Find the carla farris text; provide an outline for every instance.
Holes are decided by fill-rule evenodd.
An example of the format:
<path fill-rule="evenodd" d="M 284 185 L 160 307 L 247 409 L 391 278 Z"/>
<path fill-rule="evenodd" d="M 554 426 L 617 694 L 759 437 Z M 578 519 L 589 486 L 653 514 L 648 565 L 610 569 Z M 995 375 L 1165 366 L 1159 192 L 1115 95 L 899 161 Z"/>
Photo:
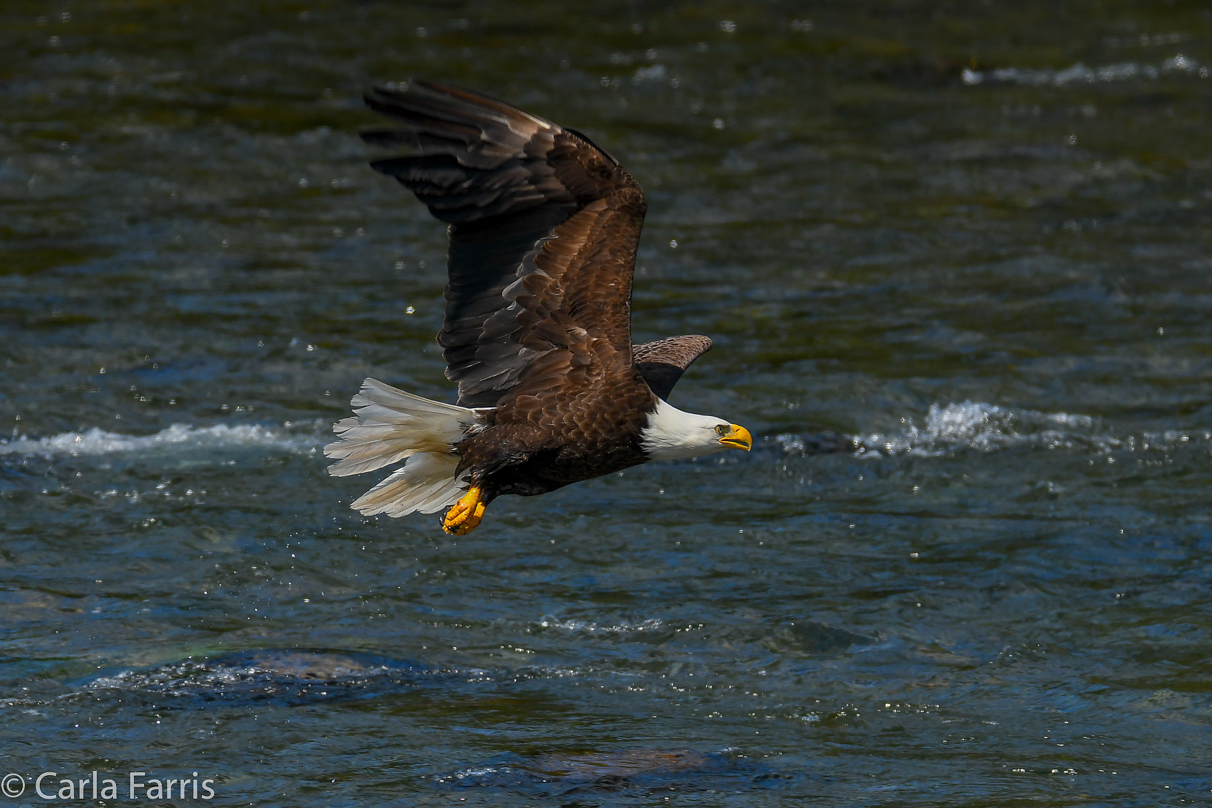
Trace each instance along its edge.
<path fill-rule="evenodd" d="M 200 778 L 198 772 L 192 772 L 189 777 L 170 778 L 141 771 L 130 771 L 123 780 L 116 780 L 109 776 L 101 776 L 94 770 L 87 777 L 74 779 L 55 772 L 42 772 L 34 781 L 35 791 L 38 797 L 48 801 L 113 799 L 136 800 L 211 800 L 215 795 L 213 778 Z"/>

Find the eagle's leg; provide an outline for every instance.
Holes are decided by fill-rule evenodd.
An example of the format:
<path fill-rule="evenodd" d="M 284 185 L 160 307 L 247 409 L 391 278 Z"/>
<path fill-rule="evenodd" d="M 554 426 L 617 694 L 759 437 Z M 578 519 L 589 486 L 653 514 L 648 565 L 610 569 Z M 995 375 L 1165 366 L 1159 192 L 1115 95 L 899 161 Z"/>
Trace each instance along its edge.
<path fill-rule="evenodd" d="M 481 522 L 487 504 L 483 497 L 481 488 L 474 484 L 462 498 L 455 503 L 446 513 L 443 523 L 444 532 L 455 535 L 466 535 L 476 528 Z"/>

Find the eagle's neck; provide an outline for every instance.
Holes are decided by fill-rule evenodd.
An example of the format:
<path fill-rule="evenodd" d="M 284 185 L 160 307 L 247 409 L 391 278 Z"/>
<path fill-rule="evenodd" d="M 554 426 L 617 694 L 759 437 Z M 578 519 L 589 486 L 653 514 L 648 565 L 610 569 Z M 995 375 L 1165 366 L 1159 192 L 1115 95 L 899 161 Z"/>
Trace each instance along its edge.
<path fill-rule="evenodd" d="M 658 399 L 657 408 L 648 415 L 647 425 L 641 430 L 641 444 L 649 460 L 669 460 L 684 459 L 720 452 L 726 447 L 720 443 L 715 428 L 723 422 L 719 418 L 683 412 L 662 399 Z"/>

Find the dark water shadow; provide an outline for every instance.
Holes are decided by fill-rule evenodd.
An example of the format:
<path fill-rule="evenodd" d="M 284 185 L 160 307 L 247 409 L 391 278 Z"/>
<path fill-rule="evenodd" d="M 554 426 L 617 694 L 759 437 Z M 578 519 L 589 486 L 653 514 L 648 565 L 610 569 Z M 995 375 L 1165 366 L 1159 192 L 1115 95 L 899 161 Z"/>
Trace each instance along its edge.
<path fill-rule="evenodd" d="M 633 748 L 624 749 L 560 752 L 530 755 L 508 754 L 487 763 L 434 778 L 440 786 L 462 789 L 480 788 L 506 790 L 532 799 L 561 798 L 566 806 L 588 806 L 620 798 L 647 797 L 685 793 L 779 788 L 795 780 L 795 776 L 776 771 L 765 764 L 742 757 L 731 750 L 706 753 L 688 749 Z"/>

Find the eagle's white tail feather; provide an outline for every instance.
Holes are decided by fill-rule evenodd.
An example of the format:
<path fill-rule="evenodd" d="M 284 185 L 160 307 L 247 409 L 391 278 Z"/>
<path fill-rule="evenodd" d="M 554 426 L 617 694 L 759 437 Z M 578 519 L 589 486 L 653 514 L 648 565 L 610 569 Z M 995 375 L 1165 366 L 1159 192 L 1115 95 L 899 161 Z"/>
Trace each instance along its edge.
<path fill-rule="evenodd" d="M 352 400 L 356 416 L 341 420 L 333 426 L 339 440 L 325 447 L 325 455 L 338 461 L 328 468 L 333 476 L 347 476 L 371 471 L 404 460 L 405 464 L 353 503 L 353 508 L 366 515 L 383 513 L 395 517 L 416 511 L 431 513 L 453 504 L 463 492 L 465 481 L 456 477 L 459 458 L 452 450 L 469 432 L 483 423 L 474 410 L 424 399 L 373 379 L 366 379 L 360 391 Z"/>
<path fill-rule="evenodd" d="M 409 457 L 404 465 L 352 503 L 352 507 L 365 515 L 385 514 L 392 517 L 399 517 L 413 512 L 432 513 L 453 505 L 464 492 L 463 481 L 455 477 L 458 461 L 457 455 L 429 453 L 419 453 Z"/>

